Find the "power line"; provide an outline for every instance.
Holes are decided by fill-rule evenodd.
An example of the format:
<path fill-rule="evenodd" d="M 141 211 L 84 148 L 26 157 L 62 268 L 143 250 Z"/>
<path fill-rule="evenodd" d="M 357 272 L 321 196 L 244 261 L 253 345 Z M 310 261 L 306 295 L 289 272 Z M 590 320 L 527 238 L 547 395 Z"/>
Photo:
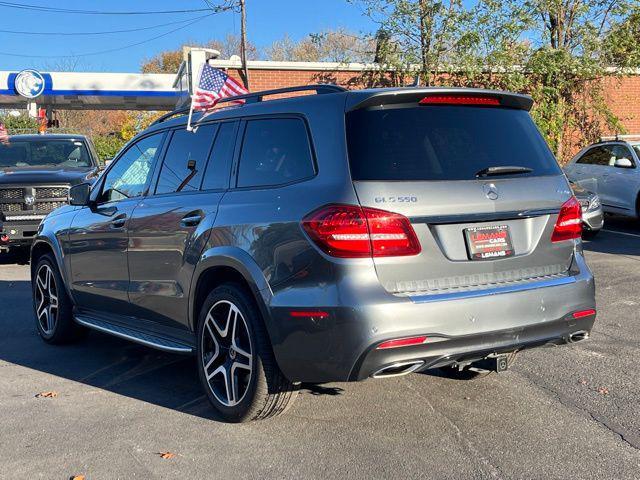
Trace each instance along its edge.
<path fill-rule="evenodd" d="M 4 56 L 28 58 L 71 58 L 91 56 L 115 52 L 141 45 L 166 36 L 177 31 L 184 29 L 204 19 L 214 15 L 214 13 L 210 13 L 209 15 L 205 15 L 182 26 L 142 41 L 120 47 L 94 52 L 69 55 L 26 55 L 7 52 L 0 52 L 0 55 Z"/>
<path fill-rule="evenodd" d="M 17 9 L 38 11 L 42 12 L 74 14 L 95 15 L 139 15 L 162 14 L 199 13 L 197 12 L 209 12 L 213 11 L 218 12 L 224 10 L 234 8 L 231 6 L 223 6 L 217 7 L 213 6 L 209 8 L 174 10 L 148 11 L 110 11 L 88 10 L 70 9 L 51 7 L 29 4 L 0 1 L 0 6 Z"/>
<path fill-rule="evenodd" d="M 172 25 L 183 24 L 195 20 L 202 19 L 212 14 L 210 14 L 197 17 L 193 17 L 188 19 L 144 27 L 129 29 L 107 31 L 87 32 L 38 32 L 28 31 L 6 30 L 0 29 L 0 33 L 14 34 L 19 35 L 53 36 L 76 36 L 97 35 L 101 35 L 136 32 L 154 29 Z"/>

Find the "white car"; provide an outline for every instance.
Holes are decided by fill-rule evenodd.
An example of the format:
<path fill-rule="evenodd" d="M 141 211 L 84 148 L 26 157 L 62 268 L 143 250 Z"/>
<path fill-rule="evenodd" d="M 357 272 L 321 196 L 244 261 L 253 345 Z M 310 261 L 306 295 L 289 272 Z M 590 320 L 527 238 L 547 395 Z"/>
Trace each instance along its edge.
<path fill-rule="evenodd" d="M 632 217 L 640 218 L 640 136 L 633 136 L 638 139 L 634 141 L 625 141 L 621 139 L 599 142 L 583 149 L 563 168 L 569 180 L 591 192 L 597 193 L 602 204 L 603 211 Z"/>

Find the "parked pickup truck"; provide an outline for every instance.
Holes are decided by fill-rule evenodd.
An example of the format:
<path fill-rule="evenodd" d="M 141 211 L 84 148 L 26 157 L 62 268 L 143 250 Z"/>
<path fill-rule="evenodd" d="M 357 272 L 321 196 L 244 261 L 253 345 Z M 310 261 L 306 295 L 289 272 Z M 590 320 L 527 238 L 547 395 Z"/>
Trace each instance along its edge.
<path fill-rule="evenodd" d="M 0 250 L 6 250 L 12 247 L 29 246 L 37 232 L 38 227 L 42 219 L 53 210 L 68 203 L 68 193 L 71 186 L 96 179 L 99 172 L 98 157 L 90 140 L 82 135 L 70 135 L 53 134 L 49 135 L 11 135 L 8 142 L 0 145 Z"/>

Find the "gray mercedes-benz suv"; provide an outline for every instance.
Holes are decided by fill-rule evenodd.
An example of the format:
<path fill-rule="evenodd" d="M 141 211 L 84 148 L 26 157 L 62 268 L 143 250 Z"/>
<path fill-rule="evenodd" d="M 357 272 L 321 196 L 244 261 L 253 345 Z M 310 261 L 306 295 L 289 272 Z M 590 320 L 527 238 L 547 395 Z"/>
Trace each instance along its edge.
<path fill-rule="evenodd" d="M 93 186 L 81 185 L 71 188 L 71 205 L 57 210 L 42 222 L 32 249 L 32 282 L 37 329 L 44 340 L 55 344 L 76 338 L 87 327 L 171 352 L 196 353 L 200 378 L 209 400 L 226 421 L 266 418 L 287 410 L 301 382 L 319 383 L 379 378 L 436 368 L 458 378 L 506 369 L 517 350 L 548 344 L 563 344 L 587 338 L 595 319 L 594 281 L 581 251 L 581 209 L 560 169 L 528 114 L 532 101 L 529 97 L 505 92 L 466 89 L 414 88 L 347 91 L 333 85 L 316 85 L 239 96 L 245 103 L 197 118 L 197 131 L 186 131 L 186 117 L 174 111 L 131 140 Z M 315 92 L 267 101 L 268 95 Z"/>

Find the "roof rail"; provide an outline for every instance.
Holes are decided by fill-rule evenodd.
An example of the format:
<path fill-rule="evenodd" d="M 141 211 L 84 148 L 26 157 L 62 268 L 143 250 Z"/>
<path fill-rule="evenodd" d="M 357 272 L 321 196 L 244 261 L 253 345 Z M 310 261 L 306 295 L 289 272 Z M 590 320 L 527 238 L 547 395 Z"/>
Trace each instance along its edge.
<path fill-rule="evenodd" d="M 306 91 L 314 91 L 318 94 L 346 92 L 347 88 L 332 84 L 314 84 L 312 85 L 307 85 L 282 88 L 262 91 L 224 98 L 219 100 L 218 104 L 229 102 L 235 102 L 239 100 L 243 100 L 247 103 L 253 103 L 262 102 L 266 96 Z M 186 107 L 168 113 L 160 117 L 151 124 L 154 125 L 165 121 L 177 115 L 189 113 L 190 107 Z"/>
<path fill-rule="evenodd" d="M 185 107 L 180 109 L 175 110 L 163 115 L 150 124 L 153 125 L 161 123 L 177 115 L 189 113 L 190 107 Z"/>

